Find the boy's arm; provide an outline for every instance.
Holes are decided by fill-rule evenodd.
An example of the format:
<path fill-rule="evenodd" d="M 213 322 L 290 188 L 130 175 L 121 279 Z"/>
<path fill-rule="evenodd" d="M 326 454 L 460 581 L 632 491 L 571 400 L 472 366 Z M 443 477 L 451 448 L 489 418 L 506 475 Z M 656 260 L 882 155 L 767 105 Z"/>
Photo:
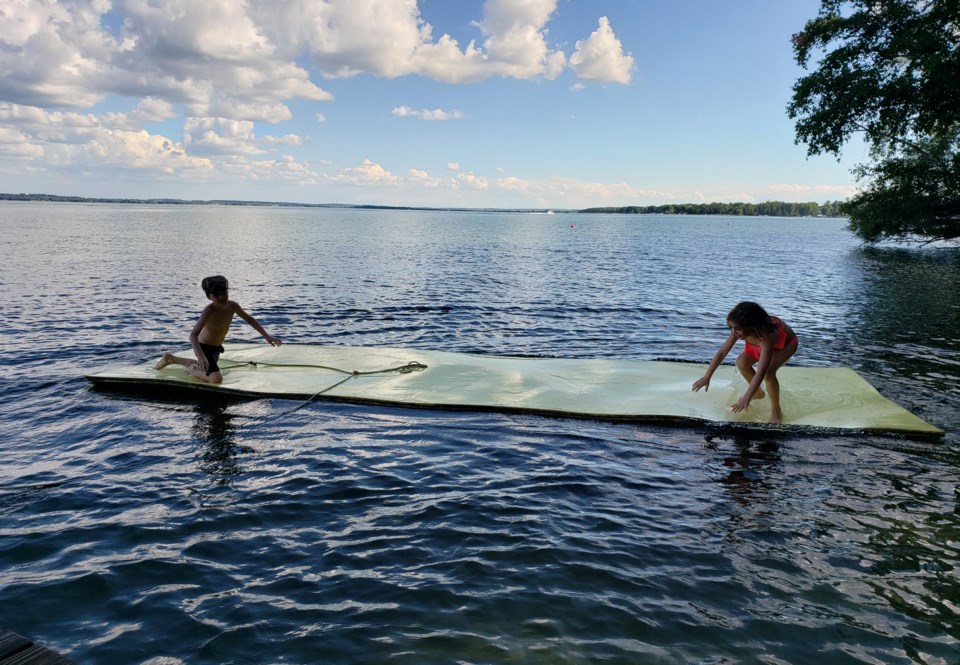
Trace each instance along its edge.
<path fill-rule="evenodd" d="M 208 305 L 202 312 L 197 322 L 191 332 L 189 338 L 196 357 L 198 367 L 202 372 L 206 373 L 208 369 L 208 362 L 206 356 L 200 347 L 199 337 L 206 324 L 212 306 Z"/>
<path fill-rule="evenodd" d="M 720 348 L 713 357 L 704 376 L 697 380 L 693 385 L 693 390 L 697 391 L 701 388 L 709 389 L 710 379 L 723 360 L 730 352 L 737 340 L 736 335 L 731 333 Z"/>
<path fill-rule="evenodd" d="M 261 334 L 268 343 L 274 346 L 279 346 L 283 343 L 279 339 L 274 337 L 267 333 L 260 323 L 251 315 L 244 311 L 240 305 L 234 302 L 234 308 L 235 314 L 241 318 L 255 329 L 259 333 Z"/>

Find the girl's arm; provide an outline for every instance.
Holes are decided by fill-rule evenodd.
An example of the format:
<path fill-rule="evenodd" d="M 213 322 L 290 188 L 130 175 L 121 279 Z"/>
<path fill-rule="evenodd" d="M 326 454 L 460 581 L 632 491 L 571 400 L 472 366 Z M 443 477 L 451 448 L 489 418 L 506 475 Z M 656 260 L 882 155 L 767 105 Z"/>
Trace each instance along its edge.
<path fill-rule="evenodd" d="M 240 305 L 234 302 L 235 312 L 236 314 L 261 334 L 268 343 L 274 346 L 280 346 L 281 342 L 279 339 L 269 335 L 259 322 L 252 316 L 244 311 Z"/>
<path fill-rule="evenodd" d="M 772 359 L 774 340 L 770 335 L 759 340 L 761 352 L 756 371 L 754 376 L 747 388 L 744 394 L 730 409 L 735 413 L 746 410 L 751 399 L 762 383 L 769 368 Z"/>
<path fill-rule="evenodd" d="M 715 354 L 712 359 L 705 374 L 693 384 L 693 391 L 698 391 L 700 388 L 709 389 L 709 384 L 713 374 L 733 347 L 737 340 L 736 336 L 732 331 L 719 350 Z"/>

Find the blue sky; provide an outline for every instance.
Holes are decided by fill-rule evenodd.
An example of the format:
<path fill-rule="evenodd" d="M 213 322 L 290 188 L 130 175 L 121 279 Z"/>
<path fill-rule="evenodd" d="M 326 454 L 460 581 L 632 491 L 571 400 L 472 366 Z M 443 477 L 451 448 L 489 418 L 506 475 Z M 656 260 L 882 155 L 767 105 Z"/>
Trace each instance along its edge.
<path fill-rule="evenodd" d="M 820 7 L 814 0 L 393 0 L 0 0 L 0 69 L 9 74 L 0 83 L 0 191 L 92 196 L 156 197 L 428 206 L 572 208 L 716 201 L 820 201 L 844 199 L 855 191 L 850 168 L 867 157 L 861 145 L 850 145 L 840 161 L 824 156 L 808 159 L 785 112 L 793 83 L 802 72 L 791 59 L 790 38 Z"/>

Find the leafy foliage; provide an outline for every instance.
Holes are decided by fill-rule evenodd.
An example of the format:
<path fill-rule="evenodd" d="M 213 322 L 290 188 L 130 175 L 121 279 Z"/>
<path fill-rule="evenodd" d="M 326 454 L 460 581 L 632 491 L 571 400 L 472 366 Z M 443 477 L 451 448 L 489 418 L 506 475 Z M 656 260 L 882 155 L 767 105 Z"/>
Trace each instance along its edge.
<path fill-rule="evenodd" d="M 842 206 L 845 212 L 850 215 L 850 227 L 859 236 L 869 242 L 892 238 L 918 237 L 949 240 L 960 238 L 960 154 L 955 143 L 951 146 L 942 145 L 947 139 L 941 139 L 941 145 L 928 141 L 918 149 L 908 150 L 901 156 L 880 161 L 876 166 L 858 168 L 861 177 L 872 181 L 872 187 L 856 196 Z"/>
<path fill-rule="evenodd" d="M 867 186 L 844 206 L 854 232 L 869 242 L 890 238 L 957 239 L 960 235 L 960 185 L 957 174 L 960 156 L 960 0 L 822 0 L 819 14 L 792 38 L 796 61 L 805 68 L 818 58 L 816 70 L 796 81 L 788 113 L 796 121 L 796 141 L 806 143 L 809 155 L 826 153 L 837 155 L 854 134 L 863 133 L 876 164 L 858 167 L 855 172 Z"/>

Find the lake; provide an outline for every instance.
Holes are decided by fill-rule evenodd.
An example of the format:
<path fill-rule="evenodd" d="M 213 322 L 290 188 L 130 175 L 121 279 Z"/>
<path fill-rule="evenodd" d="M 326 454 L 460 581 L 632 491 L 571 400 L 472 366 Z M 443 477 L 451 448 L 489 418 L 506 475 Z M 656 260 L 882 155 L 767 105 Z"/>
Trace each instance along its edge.
<path fill-rule="evenodd" d="M 5 203 L 0 205 L 0 447 L 0 624 L 88 665 L 268 663 L 957 663 L 960 659 L 960 252 L 954 249 L 867 248 L 846 232 L 844 220 L 376 210 L 226 206 Z M 82 375 L 110 366 L 139 363 L 182 348 L 205 302 L 199 281 L 218 272 L 230 278 L 231 296 L 285 342 L 405 347 L 486 354 L 708 362 L 726 336 L 725 315 L 739 300 L 756 300 L 794 327 L 802 343 L 791 365 L 853 367 L 889 398 L 946 431 L 943 439 L 629 423 L 314 402 L 290 414 L 291 401 L 146 398 L 92 390 Z M 259 341 L 258 333 L 238 319 L 228 341 Z"/>

